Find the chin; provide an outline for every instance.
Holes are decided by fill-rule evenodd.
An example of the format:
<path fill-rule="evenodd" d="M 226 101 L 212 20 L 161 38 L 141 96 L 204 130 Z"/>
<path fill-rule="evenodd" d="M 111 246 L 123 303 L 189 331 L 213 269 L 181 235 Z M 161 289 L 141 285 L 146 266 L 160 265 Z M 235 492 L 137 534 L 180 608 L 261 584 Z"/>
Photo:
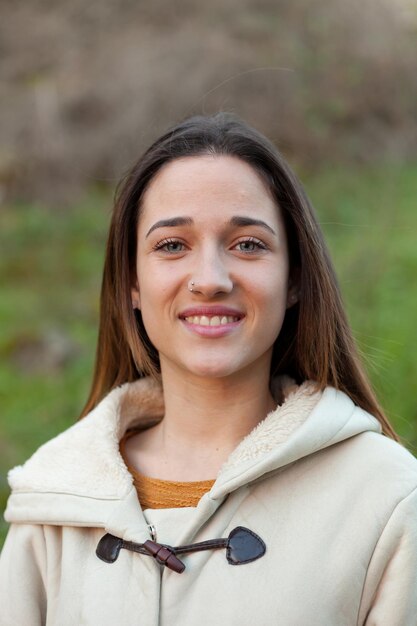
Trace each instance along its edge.
<path fill-rule="evenodd" d="M 215 380 L 225 379 L 236 374 L 236 371 L 230 371 L 220 370 L 219 368 L 215 369 L 213 368 L 212 370 L 208 370 L 200 371 L 193 372 L 194 375 L 205 379 L 217 379 Z"/>
<path fill-rule="evenodd" d="M 218 379 L 225 378 L 236 375 L 237 373 L 245 368 L 245 364 L 239 364 L 227 362 L 222 363 L 220 359 L 216 359 L 211 362 L 206 359 L 202 362 L 186 364 L 185 368 L 191 375 L 203 378 L 209 378 Z"/>

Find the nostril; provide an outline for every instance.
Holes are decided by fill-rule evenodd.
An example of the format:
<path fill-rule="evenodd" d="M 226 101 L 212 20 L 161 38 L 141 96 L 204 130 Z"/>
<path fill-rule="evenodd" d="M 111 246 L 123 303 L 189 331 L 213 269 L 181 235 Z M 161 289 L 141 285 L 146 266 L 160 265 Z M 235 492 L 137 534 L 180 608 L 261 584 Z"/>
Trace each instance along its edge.
<path fill-rule="evenodd" d="M 200 294 L 213 296 L 214 295 L 224 293 L 229 293 L 233 290 L 234 284 L 232 280 L 227 272 L 212 272 L 207 271 L 199 276 L 197 274 L 190 277 L 187 283 L 187 290 L 194 294 Z"/>

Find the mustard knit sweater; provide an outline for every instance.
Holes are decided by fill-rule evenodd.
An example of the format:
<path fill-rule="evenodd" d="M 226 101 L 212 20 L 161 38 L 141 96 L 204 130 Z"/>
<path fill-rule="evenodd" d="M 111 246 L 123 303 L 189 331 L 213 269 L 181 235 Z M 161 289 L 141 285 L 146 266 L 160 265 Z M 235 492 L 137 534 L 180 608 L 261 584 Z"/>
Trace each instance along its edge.
<path fill-rule="evenodd" d="M 203 495 L 210 490 L 216 480 L 210 480 L 187 482 L 167 481 L 146 476 L 138 472 L 128 463 L 125 452 L 125 444 L 128 438 L 136 433 L 133 431 L 127 433 L 120 442 L 120 451 L 123 458 L 130 473 L 132 474 L 139 501 L 143 510 L 148 509 L 178 508 L 183 507 L 195 507 Z"/>

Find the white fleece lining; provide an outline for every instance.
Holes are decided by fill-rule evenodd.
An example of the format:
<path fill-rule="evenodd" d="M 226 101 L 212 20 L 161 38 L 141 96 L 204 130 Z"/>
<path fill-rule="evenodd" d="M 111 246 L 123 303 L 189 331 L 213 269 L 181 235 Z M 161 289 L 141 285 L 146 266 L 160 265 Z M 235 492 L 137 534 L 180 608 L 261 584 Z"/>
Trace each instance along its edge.
<path fill-rule="evenodd" d="M 147 378 L 123 385 L 113 390 L 83 419 L 39 448 L 24 465 L 16 467 L 9 472 L 9 483 L 14 492 L 41 492 L 68 493 L 99 498 L 123 498 L 131 490 L 133 480 L 119 452 L 119 442 L 126 430 L 139 425 L 145 427 L 158 422 L 163 417 L 164 409 L 162 390 L 159 384 Z M 246 436 L 229 457 L 222 468 L 221 473 L 239 465 L 243 462 L 259 458 L 287 439 L 307 418 L 322 395 L 314 383 L 307 382 L 298 387 L 287 377 L 281 380 L 285 400 Z"/>
<path fill-rule="evenodd" d="M 284 443 L 294 431 L 302 425 L 322 396 L 322 392 L 318 392 L 315 383 L 306 382 L 298 387 L 293 385 L 283 389 L 285 399 L 284 403 L 265 417 L 241 442 L 230 455 L 221 469 L 221 473 L 228 471 L 250 460 L 255 460 L 269 453 L 280 444 Z"/>

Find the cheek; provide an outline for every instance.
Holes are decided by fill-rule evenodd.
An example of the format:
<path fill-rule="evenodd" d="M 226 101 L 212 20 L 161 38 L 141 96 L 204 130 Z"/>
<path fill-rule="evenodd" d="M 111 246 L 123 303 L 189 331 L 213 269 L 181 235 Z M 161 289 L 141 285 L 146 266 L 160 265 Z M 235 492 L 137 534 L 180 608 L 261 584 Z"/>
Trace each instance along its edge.
<path fill-rule="evenodd" d="M 258 303 L 260 306 L 279 311 L 283 308 L 286 308 L 288 281 L 287 272 L 278 273 L 265 271 L 258 274 L 252 282 L 252 289 L 254 296 L 254 301 Z"/>
<path fill-rule="evenodd" d="M 145 266 L 142 271 L 138 270 L 138 282 L 139 288 L 142 320 L 149 339 L 157 350 L 160 350 L 161 346 L 164 342 L 163 336 L 164 330 L 164 320 L 170 309 L 169 304 L 171 301 L 170 292 L 171 286 L 165 272 L 160 275 L 154 271 L 148 271 Z"/>
<path fill-rule="evenodd" d="M 254 305 L 257 310 L 256 315 L 259 324 L 260 334 L 263 340 L 272 344 L 278 336 L 281 329 L 287 308 L 287 295 L 288 283 L 286 274 L 279 275 L 269 274 L 265 273 L 259 280 L 254 291 Z"/>
<path fill-rule="evenodd" d="M 159 274 L 153 271 L 151 272 L 144 272 L 142 275 L 138 274 L 138 280 L 142 314 L 155 319 L 161 317 L 163 313 L 166 314 L 167 310 L 174 298 L 176 289 L 174 281 L 170 279 L 168 273 Z"/>
<path fill-rule="evenodd" d="M 142 308 L 141 312 L 143 325 L 150 342 L 159 353 L 166 342 L 166 332 L 164 335 L 164 329 L 159 318 L 153 313 L 154 307 L 152 306 L 152 302 L 148 301 L 146 305 Z"/>

